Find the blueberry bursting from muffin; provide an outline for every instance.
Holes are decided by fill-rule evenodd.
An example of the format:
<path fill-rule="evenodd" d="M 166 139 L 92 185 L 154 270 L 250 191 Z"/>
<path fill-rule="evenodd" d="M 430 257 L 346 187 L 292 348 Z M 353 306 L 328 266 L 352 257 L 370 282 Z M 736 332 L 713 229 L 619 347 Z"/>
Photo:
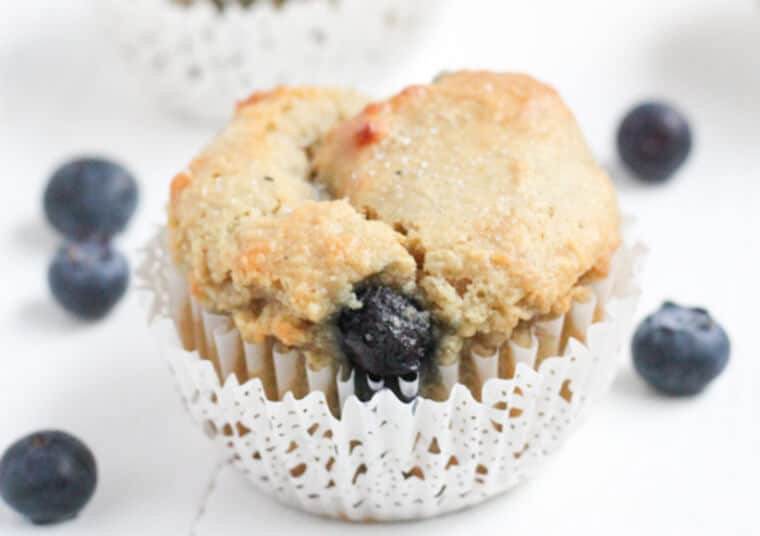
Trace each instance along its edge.
<path fill-rule="evenodd" d="M 423 310 L 419 304 L 388 286 L 370 284 L 358 289 L 357 296 L 362 305 L 357 309 L 346 308 L 339 314 L 338 323 L 339 341 L 345 355 L 354 366 L 355 395 L 362 401 L 369 401 L 374 394 L 384 389 L 390 389 L 402 402 L 412 402 L 419 393 L 420 375 L 429 362 L 434 349 L 434 329 L 429 312 Z"/>
<path fill-rule="evenodd" d="M 328 401 L 339 414 L 340 394 L 331 381 L 338 370 L 353 370 L 361 400 L 384 388 L 410 401 L 417 392 L 432 400 L 446 400 L 454 383 L 465 385 L 476 397 L 483 384 L 471 356 L 475 347 L 504 352 L 504 375 L 513 373 L 511 342 L 543 319 L 565 315 L 575 297 L 589 293 L 589 284 L 608 273 L 611 257 L 620 244 L 620 216 L 611 180 L 595 161 L 572 116 L 554 89 L 524 75 L 463 71 L 446 76 L 435 84 L 411 87 L 379 103 L 350 91 L 313 88 L 285 88 L 257 93 L 240 103 L 231 125 L 172 180 L 168 225 L 171 255 L 200 305 L 218 315 L 230 315 L 243 340 L 268 354 L 270 345 L 299 356 L 296 377 L 281 382 L 268 370 L 263 378 L 271 394 L 293 391 L 298 397 L 318 387 L 311 372 L 329 378 Z M 552 341 L 542 352 L 561 352 Z"/>

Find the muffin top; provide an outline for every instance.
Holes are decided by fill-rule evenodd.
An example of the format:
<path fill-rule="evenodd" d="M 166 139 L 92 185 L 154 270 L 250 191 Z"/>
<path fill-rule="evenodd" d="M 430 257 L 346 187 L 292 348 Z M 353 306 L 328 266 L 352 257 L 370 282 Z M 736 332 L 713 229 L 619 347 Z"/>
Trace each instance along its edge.
<path fill-rule="evenodd" d="M 570 111 L 553 89 L 525 75 L 462 71 L 445 76 L 431 85 L 410 87 L 387 101 L 366 105 L 366 99 L 347 90 L 283 89 L 255 95 L 240 105 L 234 120 L 209 147 L 173 180 L 170 208 L 170 240 L 175 261 L 187 272 L 193 293 L 214 311 L 232 314 L 245 339 L 258 341 L 271 336 L 285 345 L 301 347 L 314 368 L 323 366 L 339 354 L 335 340 L 335 316 L 343 309 L 361 307 L 355 291 L 369 281 L 390 285 L 430 310 L 438 332 L 437 360 L 451 363 L 468 340 L 496 346 L 508 338 L 519 322 L 564 313 L 585 282 L 606 273 L 610 258 L 619 243 L 619 211 L 611 181 L 595 162 Z"/>

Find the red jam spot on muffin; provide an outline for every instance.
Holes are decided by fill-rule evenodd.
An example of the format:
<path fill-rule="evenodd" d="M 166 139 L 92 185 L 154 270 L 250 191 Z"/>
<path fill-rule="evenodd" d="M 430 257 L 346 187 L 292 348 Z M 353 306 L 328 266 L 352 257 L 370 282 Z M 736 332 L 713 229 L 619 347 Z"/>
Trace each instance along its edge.
<path fill-rule="evenodd" d="M 189 174 L 185 172 L 181 172 L 174 177 L 171 183 L 170 192 L 171 198 L 174 202 L 189 184 L 191 179 Z"/>
<path fill-rule="evenodd" d="M 360 126 L 354 133 L 354 139 L 355 143 L 358 148 L 363 148 L 379 141 L 381 134 L 380 130 L 372 121 L 366 120 Z"/>

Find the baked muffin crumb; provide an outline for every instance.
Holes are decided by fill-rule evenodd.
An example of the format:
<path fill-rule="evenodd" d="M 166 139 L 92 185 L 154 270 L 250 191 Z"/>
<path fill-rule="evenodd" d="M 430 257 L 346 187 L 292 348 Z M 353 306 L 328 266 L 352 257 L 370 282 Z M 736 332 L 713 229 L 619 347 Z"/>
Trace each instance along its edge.
<path fill-rule="evenodd" d="M 620 241 L 620 217 L 611 181 L 595 162 L 571 113 L 553 89 L 525 75 L 476 72 L 449 73 L 430 86 L 414 86 L 383 102 L 367 104 L 367 99 L 348 91 L 290 88 L 258 93 L 240 104 L 231 125 L 171 183 L 170 236 L 174 259 L 186 273 L 196 298 L 213 311 L 231 315 L 247 342 L 273 340 L 302 352 L 311 370 L 342 366 L 344 358 L 336 341 L 335 318 L 340 310 L 361 307 L 354 290 L 372 280 L 404 293 L 431 311 L 437 335 L 435 361 L 440 367 L 458 363 L 473 348 L 496 350 L 512 337 L 520 344 L 532 323 L 566 313 L 573 300 L 583 299 L 591 282 L 607 272 L 610 258 Z"/>

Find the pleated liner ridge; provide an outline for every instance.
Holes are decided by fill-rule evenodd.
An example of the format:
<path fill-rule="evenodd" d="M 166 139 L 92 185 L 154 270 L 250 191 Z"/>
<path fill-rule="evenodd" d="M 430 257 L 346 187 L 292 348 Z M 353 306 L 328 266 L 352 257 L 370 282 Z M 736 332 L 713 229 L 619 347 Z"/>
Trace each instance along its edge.
<path fill-rule="evenodd" d="M 186 284 L 173 267 L 166 248 L 166 235 L 162 229 L 145 248 L 138 276 L 152 327 L 190 415 L 229 453 L 234 463 L 257 488 L 285 503 L 316 514 L 354 521 L 396 521 L 430 517 L 474 505 L 509 489 L 531 475 L 539 463 L 558 448 L 583 419 L 594 401 L 609 387 L 616 370 L 621 347 L 631 323 L 640 292 L 636 277 L 645 252 L 643 246 L 624 244 L 615 255 L 609 277 L 594 284 L 591 300 L 574 304 L 567 316 L 534 325 L 527 342 L 514 340 L 491 355 L 470 354 L 470 366 L 477 377 L 477 396 L 459 382 L 460 365 L 440 369 L 441 380 L 451 394 L 442 402 L 422 398 L 405 405 L 388 392 L 379 393 L 367 404 L 353 396 L 353 376 L 346 371 L 310 371 L 298 353 L 270 344 L 245 344 L 229 318 L 204 311 L 188 294 Z"/>

